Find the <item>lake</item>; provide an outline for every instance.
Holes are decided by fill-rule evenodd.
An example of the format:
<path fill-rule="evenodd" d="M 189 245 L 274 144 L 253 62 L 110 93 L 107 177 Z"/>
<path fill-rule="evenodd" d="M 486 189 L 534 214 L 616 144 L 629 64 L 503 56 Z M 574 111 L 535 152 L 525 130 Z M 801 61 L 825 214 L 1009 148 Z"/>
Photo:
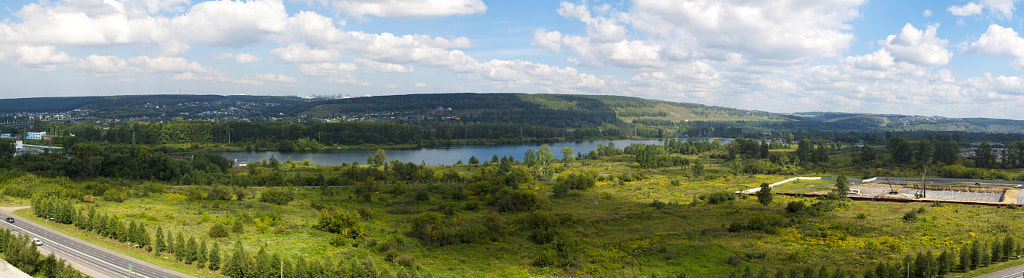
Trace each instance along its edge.
<path fill-rule="evenodd" d="M 424 163 L 428 165 L 451 165 L 462 159 L 463 163 L 468 163 L 470 157 L 474 156 L 482 162 L 489 161 L 493 155 L 515 157 L 517 161 L 521 161 L 527 149 L 537 150 L 542 144 L 523 144 L 521 145 L 460 145 L 444 147 L 413 149 L 385 150 L 387 161 L 397 160 L 403 162 Z M 324 165 L 339 165 L 356 161 L 365 165 L 368 156 L 374 154 L 377 150 L 345 150 L 326 152 L 297 152 L 283 153 L 274 151 L 258 152 L 215 152 L 239 163 L 244 162 L 258 162 L 273 156 L 282 162 L 289 158 L 294 161 L 310 160 L 311 164 Z M 561 158 L 560 150 L 565 147 L 570 147 L 577 153 L 585 154 L 597 149 L 598 144 L 608 145 L 613 142 L 616 148 L 621 149 L 633 143 L 656 144 L 663 144 L 663 139 L 651 140 L 609 140 L 562 142 L 548 144 L 556 158 Z M 731 142 L 731 138 L 718 139 L 724 144 Z M 694 138 L 687 141 L 706 141 L 711 139 Z"/>

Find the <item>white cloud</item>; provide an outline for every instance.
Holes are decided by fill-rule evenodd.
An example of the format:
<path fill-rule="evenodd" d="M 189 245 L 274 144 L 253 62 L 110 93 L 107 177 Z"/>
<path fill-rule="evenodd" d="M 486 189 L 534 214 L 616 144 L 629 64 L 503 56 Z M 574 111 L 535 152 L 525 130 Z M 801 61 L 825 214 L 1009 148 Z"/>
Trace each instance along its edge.
<path fill-rule="evenodd" d="M 63 51 L 59 51 L 53 46 L 12 45 L 6 45 L 0 44 L 0 61 L 4 61 L 27 69 L 49 71 L 57 69 L 58 65 L 70 63 L 73 59 Z"/>
<path fill-rule="evenodd" d="M 294 77 L 288 76 L 280 74 L 265 73 L 261 74 L 254 74 L 257 78 L 264 81 L 280 83 L 296 83 L 299 81 Z"/>
<path fill-rule="evenodd" d="M 1018 2 L 1020 0 L 981 0 L 982 3 L 993 12 L 997 14 L 997 16 L 1004 19 L 1008 19 L 1012 17 L 1015 9 L 1015 2 Z"/>
<path fill-rule="evenodd" d="M 337 61 L 340 55 L 338 51 L 331 49 L 316 49 L 310 48 L 306 43 L 292 43 L 285 47 L 271 50 L 271 53 L 279 55 L 282 60 L 289 63 L 320 63 Z"/>
<path fill-rule="evenodd" d="M 950 6 L 947 10 L 952 14 L 956 16 L 967 16 L 976 15 L 981 13 L 984 6 L 978 4 L 974 2 L 971 2 L 967 4 L 962 6 Z"/>
<path fill-rule="evenodd" d="M 1011 62 L 1010 66 L 1015 69 L 1017 70 L 1024 71 L 1024 58 L 1019 58 Z"/>
<path fill-rule="evenodd" d="M 423 88 L 427 86 L 427 84 L 425 83 L 417 82 L 419 83 L 415 83 L 414 86 L 418 88 Z"/>
<path fill-rule="evenodd" d="M 721 57 L 730 53 L 739 53 L 753 62 L 788 63 L 826 57 L 834 57 L 845 51 L 854 37 L 845 21 L 859 17 L 858 7 L 865 2 L 860 0 L 806 1 L 787 0 L 783 1 L 744 1 L 740 0 L 706 1 L 637 0 L 626 16 L 634 30 L 644 32 L 653 38 L 666 41 L 668 45 L 694 46 L 705 57 Z"/>
<path fill-rule="evenodd" d="M 981 3 L 971 2 L 962 6 L 951 6 L 947 9 L 952 15 L 964 17 L 967 16 L 980 15 L 985 8 L 989 9 L 991 13 L 995 14 L 997 18 L 1008 19 L 1012 18 L 1015 7 L 1015 3 L 1021 0 L 980 0 Z"/>
<path fill-rule="evenodd" d="M 930 9 L 925 9 L 922 13 L 923 16 L 927 18 L 931 16 L 932 15 L 932 11 L 931 13 Z"/>
<path fill-rule="evenodd" d="M 225 46 L 239 48 L 254 45 L 269 39 L 273 34 L 284 32 L 288 29 L 289 17 L 281 0 L 258 0 L 245 2 L 225 1 L 211 1 L 199 3 L 191 7 L 187 14 L 170 19 L 170 24 L 177 36 L 186 41 L 215 46 Z"/>
<path fill-rule="evenodd" d="M 214 59 L 223 60 L 234 60 L 240 63 L 249 63 L 256 62 L 260 60 L 260 58 L 250 54 L 246 53 L 233 54 L 233 53 L 227 52 L 212 56 Z"/>
<path fill-rule="evenodd" d="M 165 27 L 167 19 L 152 17 L 140 10 L 128 10 L 117 2 L 111 1 L 59 1 L 27 5 L 13 14 L 21 20 L 0 22 L 0 42 L 44 45 L 93 46 L 143 44 L 168 45 L 168 47 L 181 47 L 173 43 L 173 38 Z"/>
<path fill-rule="evenodd" d="M 404 73 L 413 72 L 413 70 L 402 65 L 396 64 L 379 62 L 360 58 L 355 60 L 355 62 L 369 69 L 380 72 L 399 73 Z"/>
<path fill-rule="evenodd" d="M 977 41 L 970 43 L 966 53 L 982 55 L 1002 56 L 1018 58 L 1024 58 L 1024 39 L 1015 31 L 1011 28 L 1007 28 L 996 24 L 991 24 L 985 33 L 980 36 Z"/>
<path fill-rule="evenodd" d="M 487 10 L 487 6 L 480 0 L 331 0 L 331 6 L 347 14 L 358 17 L 366 15 L 371 15 L 384 18 L 426 18 L 483 13 Z"/>
<path fill-rule="evenodd" d="M 884 41 L 880 42 L 884 48 L 890 51 L 896 60 L 904 60 L 918 65 L 929 66 L 936 66 L 948 64 L 953 54 L 944 47 L 948 44 L 948 40 L 939 39 L 936 35 L 936 31 L 939 25 L 935 24 L 929 25 L 924 32 L 915 28 L 911 24 L 907 23 L 903 28 L 901 33 L 897 35 L 889 35 Z"/>

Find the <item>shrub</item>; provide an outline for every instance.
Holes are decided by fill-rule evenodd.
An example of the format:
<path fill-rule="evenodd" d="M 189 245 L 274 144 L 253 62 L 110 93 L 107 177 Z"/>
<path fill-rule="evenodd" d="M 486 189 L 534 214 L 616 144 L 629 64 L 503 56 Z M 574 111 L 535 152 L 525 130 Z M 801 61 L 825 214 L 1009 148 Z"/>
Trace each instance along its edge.
<path fill-rule="evenodd" d="M 786 212 L 789 213 L 793 214 L 798 213 L 802 211 L 806 208 L 806 204 L 802 201 L 792 201 L 787 204 L 786 208 Z"/>
<path fill-rule="evenodd" d="M 314 228 L 332 233 L 340 234 L 346 237 L 355 239 L 361 236 L 364 232 L 360 222 L 361 218 L 358 212 L 354 210 L 335 210 L 331 211 L 327 210 L 323 210 L 320 215 L 318 224 L 315 225 Z"/>
<path fill-rule="evenodd" d="M 491 197 L 491 205 L 496 207 L 501 212 L 520 212 L 531 211 L 535 209 L 539 206 L 539 200 L 533 193 L 525 192 L 504 188 Z"/>
<path fill-rule="evenodd" d="M 916 210 L 912 210 L 908 212 L 901 218 L 906 222 L 912 222 L 917 220 L 918 218 L 918 213 Z"/>
<path fill-rule="evenodd" d="M 291 191 L 285 188 L 267 188 L 260 196 L 260 201 L 263 202 L 272 203 L 280 205 L 287 205 L 293 198 Z"/>
<path fill-rule="evenodd" d="M 210 228 L 209 233 L 210 237 L 215 238 L 226 237 L 230 234 L 229 233 L 226 226 L 220 223 L 216 223 Z"/>
<path fill-rule="evenodd" d="M 716 192 L 705 194 L 700 197 L 702 200 L 706 200 L 710 204 L 717 204 L 724 203 L 730 201 L 735 200 L 736 196 L 732 193 L 727 191 L 723 191 L 719 192 Z"/>

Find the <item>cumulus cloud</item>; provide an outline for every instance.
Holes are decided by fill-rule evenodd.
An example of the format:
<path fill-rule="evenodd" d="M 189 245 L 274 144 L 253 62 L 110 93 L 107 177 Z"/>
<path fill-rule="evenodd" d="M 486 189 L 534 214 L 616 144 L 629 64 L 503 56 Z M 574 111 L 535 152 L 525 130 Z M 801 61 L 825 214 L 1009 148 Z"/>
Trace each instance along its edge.
<path fill-rule="evenodd" d="M 885 40 L 881 42 L 884 48 L 891 52 L 895 59 L 907 61 L 918 65 L 929 66 L 936 66 L 948 64 L 953 54 L 944 47 L 948 44 L 948 40 L 941 39 L 936 36 L 936 31 L 940 24 L 933 24 L 928 26 L 924 31 L 916 29 L 913 25 L 907 23 L 903 28 L 901 33 L 897 35 L 889 35 Z"/>
<path fill-rule="evenodd" d="M 298 82 L 297 78 L 280 74 L 264 73 L 254 75 L 260 80 L 271 82 L 280 83 L 296 83 Z"/>
<path fill-rule="evenodd" d="M 981 13 L 984 6 L 981 5 L 974 2 L 969 3 L 962 6 L 950 6 L 947 10 L 952 14 L 956 16 L 967 16 L 976 15 Z"/>
<path fill-rule="evenodd" d="M 372 70 L 380 72 L 401 73 L 413 72 L 413 70 L 402 65 L 396 64 L 379 62 L 360 58 L 355 60 L 355 62 L 363 66 Z"/>
<path fill-rule="evenodd" d="M 671 41 L 677 39 L 676 45 L 694 45 L 706 56 L 718 56 L 736 52 L 753 61 L 782 63 L 837 56 L 848 48 L 853 36 L 846 21 L 859 17 L 858 7 L 865 1 L 857 0 L 814 1 L 809 2 L 792 0 L 778 1 L 743 1 L 739 0 L 711 1 L 638 0 L 634 2 L 632 10 L 626 15 L 634 30 L 645 32 L 653 38 Z"/>
<path fill-rule="evenodd" d="M 988 27 L 986 32 L 979 37 L 977 41 L 970 43 L 966 53 L 982 55 L 1003 56 L 1018 58 L 1024 58 L 1024 39 L 1015 31 L 1011 28 L 1003 27 L 997 24 L 993 24 Z"/>
<path fill-rule="evenodd" d="M 212 56 L 214 59 L 223 60 L 234 60 L 240 63 L 249 63 L 256 62 L 260 60 L 260 58 L 250 54 L 246 53 L 233 54 L 233 53 L 227 52 Z"/>
<path fill-rule="evenodd" d="M 967 16 L 980 15 L 985 8 L 989 9 L 991 13 L 995 14 L 997 18 L 1006 19 L 1010 19 L 1013 15 L 1015 8 L 1015 3 L 1020 0 L 980 0 L 981 3 L 973 2 L 960 6 L 951 6 L 947 9 L 952 15 L 964 17 Z"/>
<path fill-rule="evenodd" d="M 289 17 L 281 0 L 261 0 L 257 1 L 236 2 L 232 1 L 211 1 L 199 3 L 190 8 L 187 14 L 170 19 L 170 24 L 178 37 L 190 42 L 200 43 L 208 45 L 239 48 L 256 44 L 266 40 L 273 34 L 285 31 L 288 27 Z"/>
<path fill-rule="evenodd" d="M 340 11 L 353 16 L 360 16 L 371 15 L 384 18 L 428 18 L 483 13 L 487 10 L 487 6 L 480 0 L 331 0 L 330 5 Z M 323 3 L 328 1 L 318 1 Z"/>

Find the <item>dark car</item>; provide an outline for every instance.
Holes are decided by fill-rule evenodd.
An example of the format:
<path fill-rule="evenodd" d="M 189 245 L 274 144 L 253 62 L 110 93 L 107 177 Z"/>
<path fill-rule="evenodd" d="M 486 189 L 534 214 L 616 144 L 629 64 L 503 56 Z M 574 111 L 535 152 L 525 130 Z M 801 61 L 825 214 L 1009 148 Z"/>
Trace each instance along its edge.
<path fill-rule="evenodd" d="M 8 217 L 4 220 L 9 223 L 13 223 L 15 222 L 14 218 L 10 217 Z"/>

